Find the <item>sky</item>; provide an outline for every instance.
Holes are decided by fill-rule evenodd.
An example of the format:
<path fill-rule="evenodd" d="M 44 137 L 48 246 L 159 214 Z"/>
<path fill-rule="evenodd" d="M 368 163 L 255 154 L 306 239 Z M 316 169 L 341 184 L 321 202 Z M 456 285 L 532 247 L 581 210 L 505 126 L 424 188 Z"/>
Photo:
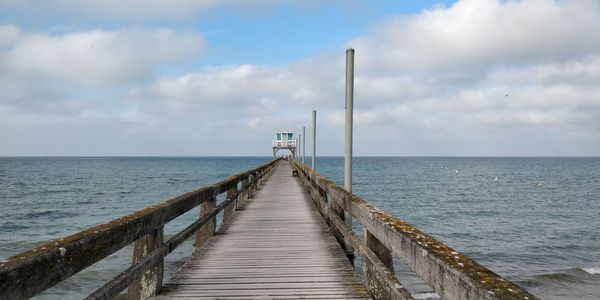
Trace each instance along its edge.
<path fill-rule="evenodd" d="M 277 131 L 307 131 L 307 155 L 311 155 L 311 110 L 317 109 L 317 155 L 338 156 L 344 155 L 344 113 L 345 49 L 355 48 L 354 155 L 363 156 L 600 156 L 600 0 L 463 0 L 459 1 L 273 0 L 170 0 L 82 0 L 0 0 L 0 156 L 243 156 L 271 154 L 271 142 Z"/>

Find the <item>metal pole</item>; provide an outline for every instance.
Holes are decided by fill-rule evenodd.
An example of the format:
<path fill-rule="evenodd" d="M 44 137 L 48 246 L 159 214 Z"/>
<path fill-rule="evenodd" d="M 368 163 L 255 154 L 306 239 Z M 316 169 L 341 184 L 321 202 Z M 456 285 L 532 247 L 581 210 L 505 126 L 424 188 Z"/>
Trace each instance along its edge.
<path fill-rule="evenodd" d="M 301 151 L 300 153 L 301 148 L 301 144 L 302 134 L 299 134 L 299 136 L 297 140 L 296 149 L 296 154 L 297 152 L 296 158 L 297 156 L 296 160 L 297 162 L 301 162 Z"/>
<path fill-rule="evenodd" d="M 348 48 L 346 51 L 346 79 L 345 102 L 345 152 L 344 175 L 344 187 L 348 192 L 352 193 L 352 168 L 353 146 L 353 104 L 354 82 L 354 49 Z M 346 225 L 352 230 L 352 216 L 348 211 L 344 211 L 344 220 Z M 347 241 L 345 242 L 345 252 L 352 262 L 354 257 L 352 248 Z"/>
<path fill-rule="evenodd" d="M 345 102 L 345 153 L 344 176 L 344 187 L 348 192 L 352 192 L 352 160 L 353 152 L 352 154 L 353 122 L 353 82 L 354 78 L 353 74 L 354 70 L 354 51 L 351 47 L 346 50 L 346 79 Z"/>
<path fill-rule="evenodd" d="M 303 137 L 302 144 L 302 163 L 305 164 L 305 144 L 305 136 L 306 138 L 305 130 L 305 126 L 303 126 L 302 133 L 302 139 Z"/>
<path fill-rule="evenodd" d="M 316 171 L 316 110 L 313 110 L 312 113 L 312 127 L 313 133 L 312 131 L 313 142 L 312 147 L 313 145 L 312 154 L 312 165 L 311 163 L 312 169 Z"/>

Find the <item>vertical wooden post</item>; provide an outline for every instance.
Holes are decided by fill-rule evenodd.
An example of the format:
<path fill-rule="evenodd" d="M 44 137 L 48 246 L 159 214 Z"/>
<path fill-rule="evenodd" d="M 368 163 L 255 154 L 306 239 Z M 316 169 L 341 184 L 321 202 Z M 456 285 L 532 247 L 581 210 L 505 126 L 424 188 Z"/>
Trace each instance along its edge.
<path fill-rule="evenodd" d="M 142 276 L 129 285 L 127 293 L 127 300 L 136 300 L 149 298 L 158 294 L 162 285 L 163 273 L 163 259 L 161 258 L 159 262 L 146 271 Z M 132 264 L 136 264 L 151 252 L 163 244 L 163 228 L 162 226 L 149 234 L 147 234 L 135 241 L 132 260 Z"/>
<path fill-rule="evenodd" d="M 236 203 L 235 200 L 234 200 L 224 208 L 224 210 L 222 224 L 226 224 L 231 220 Z M 233 199 L 238 196 L 237 195 L 237 191 L 235 187 L 228 189 L 227 196 L 227 200 Z"/>
<path fill-rule="evenodd" d="M 255 189 L 256 175 L 256 174 L 254 171 L 251 175 L 251 180 L 249 184 L 248 191 L 248 198 L 253 198 Z"/>
<path fill-rule="evenodd" d="M 341 218 L 343 218 L 344 212 L 342 208 L 337 205 L 336 205 L 334 201 L 330 201 L 327 205 L 328 205 L 330 210 L 335 214 Z M 340 231 L 338 230 L 333 226 L 332 228 L 332 232 L 334 236 L 340 245 L 344 245 L 344 238 Z M 350 260 L 352 264 L 353 265 L 354 265 L 354 261 Z M 327 220 L 328 221 L 331 225 L 331 221 Z"/>
<path fill-rule="evenodd" d="M 259 175 L 258 184 L 257 188 L 261 189 L 260 188 L 262 187 L 264 179 L 264 170 L 260 170 L 258 173 Z"/>
<path fill-rule="evenodd" d="M 210 221 L 201 227 L 198 231 L 196 237 L 196 241 L 195 245 L 196 249 L 200 248 L 208 239 L 214 235 L 216 227 L 216 215 L 210 219 Z M 216 206 L 216 195 L 214 195 L 201 205 L 200 218 L 210 213 Z"/>
<path fill-rule="evenodd" d="M 254 181 L 255 179 L 254 186 L 254 191 L 256 191 L 260 189 L 260 179 L 261 181 L 260 171 L 256 171 Z"/>
<path fill-rule="evenodd" d="M 245 188 L 241 194 L 239 200 L 239 204 L 240 206 L 244 204 L 247 200 L 248 199 L 249 189 L 248 185 L 249 183 L 249 179 L 247 178 L 242 181 L 242 188 Z"/>
<path fill-rule="evenodd" d="M 393 261 L 391 251 L 384 246 L 378 239 L 365 229 L 364 230 L 364 239 L 368 248 L 373 251 L 380 260 L 392 273 L 394 272 Z M 367 288 L 372 296 L 376 299 L 389 299 L 389 295 L 385 293 L 388 287 L 381 286 L 380 282 L 376 278 L 374 269 L 368 260 L 363 260 L 363 268 L 365 276 Z"/>

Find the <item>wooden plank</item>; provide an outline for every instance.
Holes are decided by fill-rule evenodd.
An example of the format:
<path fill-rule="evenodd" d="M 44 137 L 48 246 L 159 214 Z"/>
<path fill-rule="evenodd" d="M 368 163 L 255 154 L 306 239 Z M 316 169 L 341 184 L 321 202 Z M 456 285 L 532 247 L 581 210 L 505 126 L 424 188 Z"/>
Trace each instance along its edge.
<path fill-rule="evenodd" d="M 407 223 L 379 209 L 361 198 L 346 191 L 321 175 L 303 165 L 294 163 L 295 168 L 299 170 L 304 185 L 310 190 L 318 190 L 326 194 L 333 207 L 337 207 L 351 214 L 363 227 L 370 234 L 377 239 L 380 245 L 390 251 L 391 255 L 398 258 L 427 283 L 444 299 L 540 299 L 527 291 L 479 264 L 465 255 L 455 250 Z"/>
<path fill-rule="evenodd" d="M 323 219 L 317 211 L 297 177 L 292 177 L 292 170 L 288 162 L 281 162 L 273 172 L 269 180 L 263 181 L 263 185 L 255 191 L 253 197 L 242 203 L 241 210 L 211 238 L 172 277 L 155 299 L 197 298 L 242 299 L 298 298 L 319 299 L 371 299 L 362 283 Z"/>
<path fill-rule="evenodd" d="M 24 299 L 29 298 L 79 272 L 144 236 L 153 232 L 175 218 L 204 202 L 209 198 L 236 187 L 240 181 L 248 179 L 250 175 L 265 171 L 279 161 L 275 160 L 249 171 L 230 177 L 210 186 L 196 190 L 116 219 L 104 224 L 101 224 L 75 234 L 59 239 L 13 256 L 7 260 L 0 262 L 0 296 L 9 299 Z"/>

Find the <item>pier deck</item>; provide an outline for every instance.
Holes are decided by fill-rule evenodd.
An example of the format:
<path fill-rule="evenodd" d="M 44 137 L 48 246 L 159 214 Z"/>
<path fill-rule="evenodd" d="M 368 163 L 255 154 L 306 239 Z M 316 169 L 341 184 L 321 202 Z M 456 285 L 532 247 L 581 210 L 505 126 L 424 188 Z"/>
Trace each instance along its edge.
<path fill-rule="evenodd" d="M 86 300 L 113 299 L 126 290 L 126 300 L 183 298 L 190 299 L 398 299 L 415 299 L 396 277 L 393 258 L 397 259 L 427 283 L 442 299 L 535 300 L 539 298 L 425 233 L 338 186 L 312 169 L 296 161 L 285 161 L 279 158 L 255 168 L 121 217 L 23 252 L 0 262 L 0 299 L 28 299 L 51 287 L 129 245 L 134 245 L 131 265 L 89 295 Z M 197 248 L 193 256 L 174 275 L 167 284 L 163 285 L 164 257 L 194 235 Z M 166 240 L 163 226 L 182 214 L 200 207 L 198 219 Z M 355 253 L 359 258 L 365 285 L 361 283 L 349 260 Z M 346 223 L 349 217 L 363 226 L 361 239 Z M 217 215 L 222 213 L 224 225 L 215 233 Z M 218 202 L 219 195 L 227 195 L 223 201 Z M 299 175 L 293 178 L 292 169 Z"/>
<path fill-rule="evenodd" d="M 152 299 L 191 298 L 245 299 L 270 298 L 284 299 L 289 298 L 372 299 L 360 281 L 343 250 L 318 212 L 298 178 L 292 176 L 292 168 L 288 162 L 282 161 L 274 172 L 272 176 L 237 213 L 230 223 L 225 225 L 163 286 L 159 295 Z"/>

